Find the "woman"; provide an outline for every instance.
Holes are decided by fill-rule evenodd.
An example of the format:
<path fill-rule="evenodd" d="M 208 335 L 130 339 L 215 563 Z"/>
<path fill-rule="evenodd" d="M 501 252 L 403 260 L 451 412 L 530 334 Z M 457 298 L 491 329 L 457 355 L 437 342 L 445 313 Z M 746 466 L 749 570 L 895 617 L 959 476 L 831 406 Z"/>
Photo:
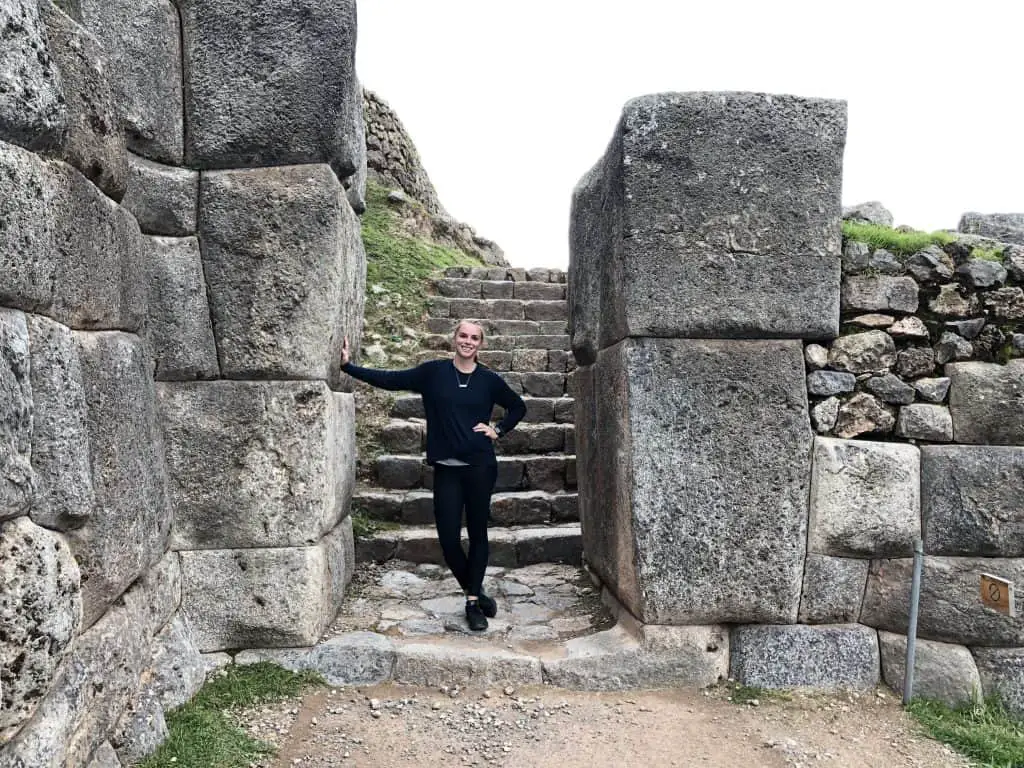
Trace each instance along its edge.
<path fill-rule="evenodd" d="M 455 358 L 429 361 L 411 369 L 388 371 L 358 367 L 351 363 L 347 337 L 342 348 L 342 370 L 354 378 L 387 390 L 409 390 L 422 394 L 427 424 L 427 462 L 434 467 L 434 516 L 439 540 L 446 563 L 466 594 L 465 614 L 471 631 L 484 631 L 488 625 L 487 618 L 496 616 L 497 604 L 481 590 L 490 552 L 487 531 L 491 497 L 497 476 L 497 464 L 493 443 L 516 426 L 526 413 L 525 403 L 498 374 L 478 362 L 477 354 L 484 342 L 484 329 L 476 323 L 462 319 L 456 326 L 453 337 Z M 468 557 L 460 544 L 463 509 L 465 513 L 469 544 Z M 488 423 L 495 405 L 505 408 L 505 416 L 493 427 Z"/>

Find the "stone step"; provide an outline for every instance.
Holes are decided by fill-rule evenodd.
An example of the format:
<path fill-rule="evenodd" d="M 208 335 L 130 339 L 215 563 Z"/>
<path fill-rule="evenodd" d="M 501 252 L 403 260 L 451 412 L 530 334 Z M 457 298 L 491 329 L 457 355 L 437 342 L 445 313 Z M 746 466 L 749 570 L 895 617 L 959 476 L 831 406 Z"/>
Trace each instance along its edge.
<path fill-rule="evenodd" d="M 519 350 L 543 350 L 549 352 L 563 352 L 569 359 L 570 339 L 566 333 L 559 334 L 539 334 L 497 335 L 485 337 L 484 346 L 481 354 L 497 351 L 509 352 Z M 446 355 L 451 356 L 452 352 L 451 348 L 452 338 L 450 334 L 430 334 L 422 338 L 424 349 L 421 356 L 425 359 Z"/>
<path fill-rule="evenodd" d="M 555 283 L 567 283 L 567 273 L 562 269 L 536 268 L 529 269 L 508 267 L 475 267 L 457 266 L 444 269 L 443 276 L 449 278 L 467 278 L 480 280 L 501 281 Z"/>
<path fill-rule="evenodd" d="M 489 565 L 497 567 L 520 567 L 541 563 L 563 563 L 577 565 L 582 561 L 581 530 L 579 524 L 570 524 L 522 528 L 493 527 L 489 529 L 490 558 Z M 356 541 L 356 559 L 360 562 L 383 562 L 389 560 L 399 560 L 415 563 L 444 563 L 435 528 L 431 525 L 378 532 Z"/>
<path fill-rule="evenodd" d="M 568 315 L 568 304 L 563 300 L 478 299 L 438 297 L 434 295 L 428 303 L 429 317 L 470 318 L 485 320 L 551 321 L 566 322 Z"/>
<path fill-rule="evenodd" d="M 438 295 L 447 298 L 496 299 L 517 299 L 525 301 L 565 301 L 567 296 L 567 285 L 563 283 L 550 283 L 530 281 L 520 282 L 506 280 L 496 281 L 465 278 L 446 278 L 434 280 L 434 287 Z"/>
<path fill-rule="evenodd" d="M 519 455 L 561 453 L 575 454 L 575 431 L 573 425 L 552 423 L 536 424 L 520 424 L 520 425 L 495 444 L 496 453 L 500 455 Z M 400 454 L 415 453 L 426 449 L 426 424 L 424 420 L 416 419 L 393 419 L 380 430 L 379 437 L 382 446 L 388 451 Z"/>
<path fill-rule="evenodd" d="M 574 400 L 569 397 L 543 397 L 523 396 L 527 411 L 522 423 L 574 423 Z M 395 399 L 390 413 L 391 417 L 398 419 L 419 418 L 425 417 L 421 395 L 401 395 Z M 495 410 L 494 419 L 502 418 L 504 411 L 499 405 Z"/>
<path fill-rule="evenodd" d="M 498 473 L 495 492 L 539 490 L 554 493 L 576 489 L 576 470 L 575 455 L 549 454 L 542 455 L 499 456 L 497 461 Z M 377 457 L 374 464 L 375 476 L 380 487 L 391 490 L 433 489 L 433 467 L 426 464 L 424 454 L 401 455 L 386 454 Z"/>
<path fill-rule="evenodd" d="M 485 331 L 485 346 L 491 346 L 493 336 L 533 336 L 537 337 L 562 336 L 567 334 L 567 323 L 561 320 L 547 321 L 519 320 L 493 320 L 485 318 L 477 318 Z M 450 341 L 455 329 L 455 324 L 459 318 L 451 318 L 446 315 L 437 317 L 428 317 L 426 321 L 427 330 L 433 334 L 440 334 Z"/>
<path fill-rule="evenodd" d="M 542 525 L 556 523 L 579 522 L 578 500 L 576 492 L 550 493 L 543 491 L 496 492 L 491 499 L 491 521 L 499 525 Z M 352 508 L 362 512 L 372 519 L 385 522 L 395 522 L 407 525 L 431 525 L 434 521 L 432 492 L 426 490 L 404 491 L 389 491 L 372 488 L 363 488 L 356 491 L 352 500 Z"/>

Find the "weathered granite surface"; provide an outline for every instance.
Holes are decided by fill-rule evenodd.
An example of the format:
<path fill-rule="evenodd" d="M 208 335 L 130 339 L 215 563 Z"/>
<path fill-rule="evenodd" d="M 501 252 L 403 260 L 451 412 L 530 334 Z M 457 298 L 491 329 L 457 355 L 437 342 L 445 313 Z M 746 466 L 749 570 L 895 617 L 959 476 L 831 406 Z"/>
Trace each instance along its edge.
<path fill-rule="evenodd" d="M 25 314 L 19 311 L 0 308 L 0 521 L 28 513 L 36 498 L 38 482 L 31 463 L 33 416 L 33 402 L 30 369 L 29 336 Z"/>
<path fill-rule="evenodd" d="M 67 108 L 67 129 L 58 148 L 58 156 L 76 168 L 113 200 L 118 201 L 123 197 L 127 179 L 127 152 L 121 122 L 122 109 L 110 87 L 109 74 L 104 47 L 96 37 L 62 11 L 49 0 L 41 0 L 38 11 L 46 29 L 49 52 L 63 79 L 63 90 Z"/>
<path fill-rule="evenodd" d="M 671 339 L 630 339 L 601 352 L 593 372 L 592 393 L 583 397 L 597 412 L 579 418 L 581 470 L 599 482 L 581 486 L 581 518 L 588 561 L 634 615 L 646 623 L 681 624 L 747 621 L 796 622 L 807 537 L 807 489 L 812 436 L 807 411 L 802 348 L 798 342 L 706 341 Z M 685 471 L 666 472 L 665 458 L 669 456 Z"/>
<path fill-rule="evenodd" d="M 1004 557 L 1024 557 L 1024 447 L 996 446 L 927 446 L 922 448 L 921 470 L 922 515 L 926 553 L 938 555 L 966 555 Z"/>
<path fill-rule="evenodd" d="M 992 646 L 1015 647 L 1024 646 L 1024 621 L 1021 617 L 1011 618 L 987 608 L 980 600 L 980 578 L 982 573 L 991 573 L 1016 583 L 1024 579 L 1024 559 L 1013 558 L 949 557 L 925 556 L 922 576 L 918 631 L 918 636 L 924 639 L 971 646 Z M 906 633 L 909 617 L 909 603 L 913 564 L 913 558 L 872 561 L 861 616 L 861 623 L 895 633 Z"/>
<path fill-rule="evenodd" d="M 774 337 L 831 338 L 838 333 L 840 258 L 840 181 L 847 112 L 842 102 L 753 93 L 661 93 L 628 101 L 606 155 L 581 183 L 574 200 L 570 274 L 593 276 L 575 284 L 593 315 L 570 321 L 582 347 L 603 348 L 627 336 L 758 338 Z M 599 331 L 583 330 L 599 319 Z"/>
<path fill-rule="evenodd" d="M 176 6 L 169 0 L 79 0 L 83 23 L 102 44 L 107 63 L 107 74 L 115 100 L 119 107 L 128 148 L 157 161 L 181 165 L 184 153 L 183 82 L 180 20 Z"/>
<path fill-rule="evenodd" d="M 32 394 L 34 406 L 32 430 L 32 464 L 39 481 L 39 494 L 30 512 L 33 522 L 55 530 L 70 530 L 84 525 L 94 513 L 95 499 L 93 486 L 90 442 L 88 436 L 85 393 L 78 347 L 73 332 L 59 323 L 38 315 L 26 315 L 30 341 Z"/>
<path fill-rule="evenodd" d="M 915 645 L 913 696 L 941 701 L 951 707 L 956 707 L 974 702 L 981 697 L 982 688 L 977 666 L 969 649 L 963 646 L 918 639 Z M 879 631 L 879 642 L 881 654 L 882 675 L 885 682 L 898 692 L 903 693 L 906 667 L 907 637 L 903 635 Z"/>
<path fill-rule="evenodd" d="M 745 685 L 772 689 L 781 688 L 847 689 L 860 690 L 870 689 L 878 684 L 880 663 L 877 633 L 872 628 L 857 624 L 844 625 L 792 626 L 752 625 L 737 627 L 732 631 L 730 645 L 730 677 Z"/>
<path fill-rule="evenodd" d="M 217 549 L 314 545 L 346 514 L 355 474 L 355 413 L 353 395 L 332 393 L 324 382 L 217 382 L 201 383 L 157 383 L 160 415 L 165 436 L 170 498 L 175 517 L 172 545 L 175 549 Z"/>
<path fill-rule="evenodd" d="M 351 139 L 351 112 L 363 99 L 355 76 L 356 0 L 324 0 L 314 3 L 303 2 L 299 12 L 294 3 L 278 0 L 179 0 L 185 62 L 186 165 L 203 169 L 286 165 L 300 163 L 330 163 L 340 179 L 353 175 L 359 165 Z"/>
<path fill-rule="evenodd" d="M 811 483 L 808 549 L 815 554 L 854 557 L 880 557 L 912 554 L 914 541 L 920 536 L 920 452 L 915 446 L 867 441 L 839 440 L 815 437 Z"/>
<path fill-rule="evenodd" d="M 66 543 L 61 537 L 34 524 L 25 516 L 0 524 L 0 633 L 0 743 L 9 740 L 34 713 L 57 674 L 59 665 L 71 650 L 74 639 L 81 627 L 82 610 L 78 567 Z"/>
<path fill-rule="evenodd" d="M 4 44 L 0 49 L 0 139 L 37 151 L 52 149 L 59 145 L 67 126 L 67 106 L 63 88 L 63 79 L 49 51 L 45 29 L 39 17 L 38 3 L 33 0 L 3 0 L 0 4 L 0 28 L 4 29 Z"/>
<path fill-rule="evenodd" d="M 203 173 L 200 188 L 200 243 L 222 376 L 228 378 L 327 379 L 337 375 L 343 338 L 358 339 L 361 334 L 365 257 L 359 237 L 359 224 L 334 173 L 324 164 Z"/>
<path fill-rule="evenodd" d="M 153 344 L 156 360 L 155 379 L 165 381 L 216 378 L 219 374 L 219 366 L 210 313 L 198 238 L 173 238 L 144 236 L 150 280 L 149 299 L 148 335 Z"/>
<path fill-rule="evenodd" d="M 171 522 L 167 493 L 163 443 L 157 420 L 152 372 L 144 344 L 138 337 L 118 332 L 76 332 L 86 403 L 86 422 L 91 452 L 93 485 L 96 503 L 93 514 L 84 525 L 68 533 L 71 547 L 81 568 L 85 627 L 93 624 L 136 578 L 159 560 L 166 550 Z"/>

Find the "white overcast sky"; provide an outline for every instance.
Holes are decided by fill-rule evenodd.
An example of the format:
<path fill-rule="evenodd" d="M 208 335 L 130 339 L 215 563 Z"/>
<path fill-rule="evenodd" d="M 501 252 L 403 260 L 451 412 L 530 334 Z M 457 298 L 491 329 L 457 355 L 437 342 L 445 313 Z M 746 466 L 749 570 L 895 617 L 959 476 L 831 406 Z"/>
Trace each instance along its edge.
<path fill-rule="evenodd" d="M 1022 104 L 1024 4 L 1018 0 L 975 0 L 971 2 L 852 1 L 622 0 L 359 0 L 357 68 L 364 85 L 391 103 L 409 132 L 448 212 L 500 244 L 512 265 L 566 267 L 568 219 L 572 188 L 603 153 L 625 101 L 638 95 L 664 91 L 742 90 L 846 99 L 849 117 L 844 169 L 843 204 L 879 199 L 894 213 L 897 222 L 925 229 L 954 228 L 962 211 L 1024 212 L 1024 108 Z"/>

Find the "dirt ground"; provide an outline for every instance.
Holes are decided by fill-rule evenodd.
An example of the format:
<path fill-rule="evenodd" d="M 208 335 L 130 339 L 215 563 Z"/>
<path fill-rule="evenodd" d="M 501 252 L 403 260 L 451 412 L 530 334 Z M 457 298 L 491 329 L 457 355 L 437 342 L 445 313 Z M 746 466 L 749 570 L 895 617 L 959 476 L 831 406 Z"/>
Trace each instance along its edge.
<path fill-rule="evenodd" d="M 606 766 L 707 766 L 711 768 L 794 766 L 962 768 L 970 763 L 945 746 L 926 737 L 900 707 L 896 695 L 884 688 L 862 694 L 816 695 L 793 694 L 740 704 L 731 701 L 729 688 L 607 693 L 579 693 L 544 687 L 450 690 L 388 685 L 370 688 L 317 690 L 301 700 L 251 714 L 244 719 L 251 733 L 278 744 L 279 754 L 266 768 L 349 766 L 372 768 L 407 766 L 495 766 L 522 768 L 602 768 Z"/>

